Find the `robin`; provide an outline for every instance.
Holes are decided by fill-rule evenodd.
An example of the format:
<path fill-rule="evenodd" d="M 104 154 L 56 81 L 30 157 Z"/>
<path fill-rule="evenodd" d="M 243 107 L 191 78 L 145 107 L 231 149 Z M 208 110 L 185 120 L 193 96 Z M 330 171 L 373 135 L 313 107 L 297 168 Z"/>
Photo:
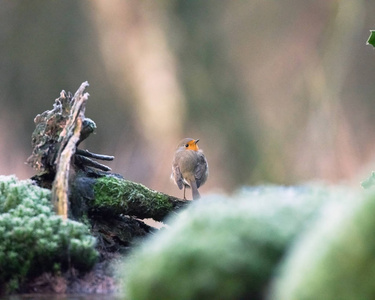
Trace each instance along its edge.
<path fill-rule="evenodd" d="M 206 182 L 208 175 L 208 164 L 204 154 L 199 148 L 197 144 L 199 142 L 199 138 L 195 140 L 190 138 L 184 138 L 178 145 L 173 159 L 172 166 L 172 172 L 171 177 L 180 190 L 184 187 L 184 200 L 186 200 L 185 193 L 185 189 L 191 187 L 192 189 L 192 195 L 194 200 L 200 198 L 200 195 L 197 189 Z"/>

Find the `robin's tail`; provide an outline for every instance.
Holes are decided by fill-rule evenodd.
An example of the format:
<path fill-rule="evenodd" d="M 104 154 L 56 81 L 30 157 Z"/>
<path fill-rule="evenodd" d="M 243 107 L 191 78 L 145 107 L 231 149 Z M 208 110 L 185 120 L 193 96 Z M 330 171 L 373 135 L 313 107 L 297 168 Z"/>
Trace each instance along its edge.
<path fill-rule="evenodd" d="M 198 191 L 197 185 L 195 180 L 192 180 L 190 183 L 191 188 L 192 190 L 192 194 L 193 200 L 196 200 L 200 198 L 200 195 Z"/>

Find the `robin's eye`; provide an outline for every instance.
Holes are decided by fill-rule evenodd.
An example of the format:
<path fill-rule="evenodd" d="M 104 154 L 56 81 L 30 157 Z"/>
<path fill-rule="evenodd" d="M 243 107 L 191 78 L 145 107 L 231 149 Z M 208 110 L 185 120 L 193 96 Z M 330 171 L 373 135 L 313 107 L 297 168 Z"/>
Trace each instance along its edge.
<path fill-rule="evenodd" d="M 189 146 L 189 144 L 186 144 L 185 147 L 188 148 Z"/>

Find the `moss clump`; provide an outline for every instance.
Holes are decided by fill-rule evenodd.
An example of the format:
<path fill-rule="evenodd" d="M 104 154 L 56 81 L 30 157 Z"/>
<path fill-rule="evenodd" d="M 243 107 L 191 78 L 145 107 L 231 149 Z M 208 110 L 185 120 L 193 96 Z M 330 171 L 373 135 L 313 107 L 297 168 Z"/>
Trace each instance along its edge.
<path fill-rule="evenodd" d="M 331 300 L 338 299 L 342 300 L 375 299 L 375 286 L 374 282 L 375 270 L 375 241 L 374 237 L 375 227 L 375 191 L 357 195 L 356 200 L 344 205 L 335 204 L 326 207 L 322 216 L 290 252 L 287 260 L 283 266 L 279 278 L 275 284 L 272 299 L 307 300 L 324 299 Z"/>
<path fill-rule="evenodd" d="M 89 269 L 96 261 L 98 254 L 95 249 L 95 239 L 90 235 L 87 227 L 80 223 L 69 220 L 65 221 L 54 214 L 50 200 L 50 191 L 33 185 L 31 181 L 18 181 L 15 176 L 0 176 L 0 293 L 16 289 L 25 279 L 39 274 L 44 271 L 53 271 L 57 264 L 63 269 L 71 266 L 82 270 Z"/>
<path fill-rule="evenodd" d="M 262 299 L 264 290 L 268 284 L 276 266 L 291 243 L 300 232 L 311 224 L 322 204 L 332 198 L 332 192 L 320 188 L 298 187 L 293 188 L 273 187 L 261 187 L 256 189 L 244 190 L 232 199 L 215 196 L 203 199 L 194 203 L 170 222 L 170 228 L 155 235 L 144 243 L 140 248 L 135 250 L 124 266 L 124 288 L 127 299 Z"/>
<path fill-rule="evenodd" d="M 110 209 L 111 212 L 115 214 L 121 214 L 134 215 L 140 218 L 152 218 L 156 220 L 161 220 L 165 217 L 166 213 L 173 210 L 173 204 L 169 201 L 168 196 L 150 189 L 141 184 L 136 183 L 113 176 L 106 176 L 104 177 L 98 178 L 94 185 L 94 206 L 103 210 Z"/>

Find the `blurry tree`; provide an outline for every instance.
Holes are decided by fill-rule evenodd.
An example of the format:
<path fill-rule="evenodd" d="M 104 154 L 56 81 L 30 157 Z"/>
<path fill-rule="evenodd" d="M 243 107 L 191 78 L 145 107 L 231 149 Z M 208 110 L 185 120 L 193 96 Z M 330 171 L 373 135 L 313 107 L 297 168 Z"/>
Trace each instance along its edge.
<path fill-rule="evenodd" d="M 171 6 L 171 18 L 174 25 L 170 26 L 169 35 L 178 55 L 180 64 L 180 75 L 182 79 L 186 96 L 188 100 L 188 112 L 183 126 L 186 134 L 190 131 L 197 132 L 203 143 L 207 143 L 211 148 L 208 156 L 213 164 L 211 168 L 211 176 L 219 176 L 223 188 L 229 188 L 239 184 L 249 183 L 252 175 L 260 158 L 259 147 L 256 140 L 258 133 L 262 130 L 256 112 L 253 108 L 252 97 L 244 94 L 240 75 L 235 68 L 230 56 L 231 47 L 223 30 L 223 19 L 227 9 L 232 9 L 224 2 L 215 2 L 211 1 L 199 2 L 193 2 L 175 1 Z"/>
<path fill-rule="evenodd" d="M 109 6 L 107 2 L 99 1 L 91 1 L 93 9 L 91 16 L 99 34 L 99 45 L 111 80 L 123 95 L 122 99 L 131 107 L 134 118 L 134 125 L 137 129 L 139 144 L 129 139 L 129 131 L 119 131 L 118 136 L 121 141 L 114 153 L 116 157 L 130 165 L 131 171 L 136 173 L 136 179 L 141 180 L 159 188 L 164 183 L 168 184 L 171 167 L 172 152 L 179 140 L 183 138 L 181 129 L 184 116 L 184 98 L 177 75 L 175 58 L 168 45 L 165 27 L 165 21 L 166 15 L 162 4 L 151 2 L 127 1 L 113 0 Z M 126 99 L 129 87 L 123 84 L 128 81 L 133 97 Z M 126 144 L 136 146 L 132 151 L 127 151 Z"/>
<path fill-rule="evenodd" d="M 52 107 L 54 99 L 58 97 L 61 90 L 75 91 L 82 81 L 88 80 L 91 84 L 90 92 L 94 96 L 89 100 L 88 115 L 92 112 L 99 127 L 96 147 L 100 149 L 110 142 L 108 138 L 109 132 L 113 132 L 120 122 L 122 127 L 128 127 L 131 119 L 124 110 L 119 114 L 116 103 L 110 100 L 116 97 L 116 93 L 104 72 L 101 57 L 97 47 L 95 34 L 82 11 L 80 2 L 70 0 L 59 2 L 37 1 L 29 2 L 17 1 L 0 1 L 0 100 L 1 106 L 0 117 L 0 147 L 2 155 L 0 159 L 0 174 L 7 174 L 16 173 L 21 177 L 27 177 L 32 175 L 32 169 L 24 164 L 27 158 L 31 153 L 31 134 L 34 128 L 33 120 L 36 115 Z"/>
<path fill-rule="evenodd" d="M 116 158 L 111 167 L 129 179 L 141 182 L 155 189 L 178 195 L 179 191 L 169 181 L 171 159 L 175 146 L 181 138 L 188 136 L 201 139 L 200 143 L 209 160 L 211 175 L 202 192 L 217 188 L 230 190 L 240 185 L 263 182 L 288 183 L 319 178 L 330 181 L 350 179 L 374 158 L 375 140 L 371 139 L 375 109 L 373 79 L 375 66 L 374 51 L 365 45 L 369 29 L 373 29 L 374 2 L 360 0 L 256 1 L 144 1 L 67 1 L 59 2 L 37 1 L 0 1 L 0 152 L 0 174 L 16 173 L 20 177 L 29 177 L 33 171 L 23 164 L 30 153 L 30 135 L 33 129 L 32 119 L 38 113 L 50 108 L 62 89 L 74 91 L 82 81 L 88 80 L 90 97 L 85 115 L 94 119 L 98 126 L 97 134 L 84 146 L 95 152 L 113 154 Z"/>

